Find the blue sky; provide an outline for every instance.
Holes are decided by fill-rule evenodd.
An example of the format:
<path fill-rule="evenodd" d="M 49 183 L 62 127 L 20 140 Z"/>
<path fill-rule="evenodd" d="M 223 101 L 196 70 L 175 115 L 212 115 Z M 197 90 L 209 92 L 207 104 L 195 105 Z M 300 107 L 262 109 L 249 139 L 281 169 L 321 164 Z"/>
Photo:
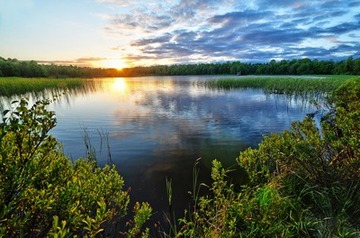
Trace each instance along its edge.
<path fill-rule="evenodd" d="M 287 0 L 161 0 L 12 0 L 0 0 L 0 56 L 7 58 L 16 58 L 20 60 L 36 60 L 43 63 L 49 62 L 84 66 L 107 67 L 117 67 L 188 63 L 235 61 L 250 62 L 266 62 L 270 60 L 295 59 L 307 57 L 320 60 L 341 59 L 350 56 L 360 57 L 360 0 L 309 0 L 305 1 Z"/>

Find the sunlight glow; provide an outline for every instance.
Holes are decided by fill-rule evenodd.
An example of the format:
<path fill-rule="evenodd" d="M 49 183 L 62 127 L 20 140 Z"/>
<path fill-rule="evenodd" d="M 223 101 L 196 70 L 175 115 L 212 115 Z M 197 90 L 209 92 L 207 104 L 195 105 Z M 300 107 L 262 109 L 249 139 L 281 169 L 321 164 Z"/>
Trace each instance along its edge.
<path fill-rule="evenodd" d="M 126 67 L 127 67 L 126 62 L 124 60 L 120 59 L 108 59 L 100 61 L 99 65 L 101 66 L 99 67 L 108 68 L 114 68 L 120 70 Z"/>
<path fill-rule="evenodd" d="M 114 80 L 112 86 L 113 90 L 118 92 L 122 92 L 126 91 L 127 86 L 126 81 L 125 79 L 121 78 L 117 78 L 115 79 Z"/>

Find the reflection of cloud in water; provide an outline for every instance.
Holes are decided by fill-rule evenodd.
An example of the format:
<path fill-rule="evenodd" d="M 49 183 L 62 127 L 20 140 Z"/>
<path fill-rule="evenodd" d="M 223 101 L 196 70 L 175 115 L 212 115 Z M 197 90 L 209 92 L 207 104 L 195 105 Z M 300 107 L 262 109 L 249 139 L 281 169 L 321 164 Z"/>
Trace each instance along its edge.
<path fill-rule="evenodd" d="M 148 167 L 147 168 L 145 171 L 145 176 L 149 177 L 153 176 L 154 173 L 168 173 L 175 169 L 176 165 L 171 163 L 159 163 L 155 164 L 151 164 L 153 165 Z"/>
<path fill-rule="evenodd" d="M 146 83 L 139 85 L 140 89 L 135 90 L 126 98 L 126 102 L 120 101 L 115 113 L 116 123 L 120 130 L 125 130 L 131 128 L 142 134 L 141 139 L 155 141 L 158 146 L 174 145 L 188 147 L 190 143 L 203 144 L 202 140 L 219 140 L 219 138 L 232 138 L 237 141 L 244 140 L 252 141 L 254 136 L 260 138 L 262 134 L 283 130 L 289 127 L 291 121 L 299 119 L 298 114 L 298 105 L 279 95 L 266 95 L 260 90 L 235 90 L 226 92 L 222 91 L 212 91 L 202 87 L 187 85 L 181 87 L 175 84 L 159 84 L 167 86 L 165 91 L 157 84 Z"/>
<path fill-rule="evenodd" d="M 82 139 L 80 125 L 94 131 L 101 130 L 109 132 L 109 141 L 112 158 L 119 171 L 124 177 L 127 185 L 132 187 L 137 200 L 147 198 L 157 204 L 161 199 L 158 195 L 166 193 L 164 187 L 164 180 L 166 176 L 173 178 L 174 188 L 180 188 L 185 197 L 192 184 L 192 169 L 197 158 L 202 157 L 201 165 L 210 175 L 211 160 L 217 158 L 229 166 L 233 165 L 240 151 L 250 146 L 256 146 L 262 139 L 262 134 L 282 131 L 290 127 L 291 122 L 295 120 L 301 120 L 310 109 L 302 106 L 300 102 L 282 95 L 265 94 L 260 90 L 212 90 L 185 80 L 187 77 L 171 77 L 158 79 L 147 77 L 126 79 L 117 83 L 112 79 L 105 79 L 109 86 L 103 85 L 101 80 L 91 84 L 89 91 L 71 97 L 71 105 L 61 104 L 55 106 L 58 117 L 58 126 L 52 131 L 64 144 L 64 150 L 76 158 L 78 154 L 85 155 L 80 150 Z M 98 145 L 99 141 L 92 137 L 93 145 Z M 99 163 L 103 164 L 107 160 L 99 158 Z"/>
<path fill-rule="evenodd" d="M 135 132 L 133 131 L 116 131 L 118 132 L 114 132 L 111 134 L 114 138 L 115 137 L 119 139 L 123 139 L 131 136 L 134 135 Z"/>
<path fill-rule="evenodd" d="M 299 107 L 299 102 L 284 95 L 265 94 L 260 90 L 214 90 L 189 81 L 174 80 L 150 78 L 143 78 L 94 80 L 90 87 L 98 89 L 88 97 L 80 97 L 82 105 L 77 111 L 89 114 L 89 110 L 97 109 L 91 116 L 100 115 L 100 117 L 93 119 L 97 125 L 108 124 L 110 135 L 116 142 L 116 149 L 122 153 L 127 153 L 126 158 L 133 157 L 142 153 L 150 154 L 172 153 L 177 150 L 191 150 L 199 155 L 199 148 L 206 148 L 226 143 L 241 146 L 256 146 L 262 138 L 262 134 L 267 134 L 271 132 L 279 132 L 290 127 L 291 121 L 303 119 L 304 108 Z M 130 147 L 135 151 L 126 152 Z M 86 123 L 89 118 L 85 114 Z"/>

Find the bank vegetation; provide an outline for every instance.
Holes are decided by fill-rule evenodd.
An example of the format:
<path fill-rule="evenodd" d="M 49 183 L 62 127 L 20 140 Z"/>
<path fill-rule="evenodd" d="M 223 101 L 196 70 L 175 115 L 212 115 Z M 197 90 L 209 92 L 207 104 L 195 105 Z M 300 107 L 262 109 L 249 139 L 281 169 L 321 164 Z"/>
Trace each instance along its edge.
<path fill-rule="evenodd" d="M 70 77 L 74 78 L 81 77 L 89 78 L 100 77 L 123 77 L 146 76 L 160 76 L 183 75 L 276 75 L 338 75 L 342 74 L 353 75 L 360 75 L 360 58 L 349 57 L 341 61 L 323 60 L 325 61 L 313 60 L 306 58 L 302 59 L 284 60 L 278 61 L 272 60 L 266 63 L 246 63 L 238 61 L 213 63 L 184 64 L 172 65 L 158 65 L 154 66 L 125 68 L 121 70 L 110 68 L 101 68 L 81 67 L 73 65 L 41 64 L 35 61 L 23 61 L 15 59 L 5 59 L 0 56 L 0 77 L 44 77 L 57 78 Z"/>
<path fill-rule="evenodd" d="M 247 179 L 246 185 L 237 188 L 229 177 L 229 171 L 218 161 L 214 160 L 211 175 L 213 181 L 208 187 L 207 195 L 201 196 L 197 192 L 192 193 L 193 201 L 183 217 L 172 223 L 170 231 L 159 231 L 159 235 L 165 237 L 360 237 L 360 232 L 360 78 L 353 78 L 346 81 L 331 92 L 331 107 L 318 126 L 311 116 L 302 121 L 293 123 L 290 129 L 282 133 L 265 136 L 257 148 L 249 148 L 241 153 L 236 160 L 239 166 L 244 169 Z M 30 106 L 25 98 L 13 103 L 11 108 L 3 112 L 0 132 L 0 237 L 149 237 L 151 224 L 147 223 L 153 213 L 150 204 L 134 202 L 135 206 L 130 208 L 130 193 L 124 186 L 124 180 L 118 173 L 115 166 L 107 165 L 101 168 L 97 166 L 96 159 L 89 156 L 73 161 L 64 155 L 60 143 L 48 132 L 57 125 L 54 112 L 47 110 L 50 100 L 41 100 Z M 198 191 L 200 185 L 194 182 L 194 191 Z"/>

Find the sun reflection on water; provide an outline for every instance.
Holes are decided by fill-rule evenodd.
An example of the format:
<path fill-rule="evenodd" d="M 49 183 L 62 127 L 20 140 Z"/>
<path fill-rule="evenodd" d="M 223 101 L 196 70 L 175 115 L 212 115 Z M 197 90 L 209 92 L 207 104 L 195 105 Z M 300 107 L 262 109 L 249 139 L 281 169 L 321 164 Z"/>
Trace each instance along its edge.
<path fill-rule="evenodd" d="M 127 84 L 125 79 L 123 78 L 117 78 L 113 80 L 112 88 L 113 90 L 118 92 L 122 92 L 126 91 L 127 87 Z"/>

